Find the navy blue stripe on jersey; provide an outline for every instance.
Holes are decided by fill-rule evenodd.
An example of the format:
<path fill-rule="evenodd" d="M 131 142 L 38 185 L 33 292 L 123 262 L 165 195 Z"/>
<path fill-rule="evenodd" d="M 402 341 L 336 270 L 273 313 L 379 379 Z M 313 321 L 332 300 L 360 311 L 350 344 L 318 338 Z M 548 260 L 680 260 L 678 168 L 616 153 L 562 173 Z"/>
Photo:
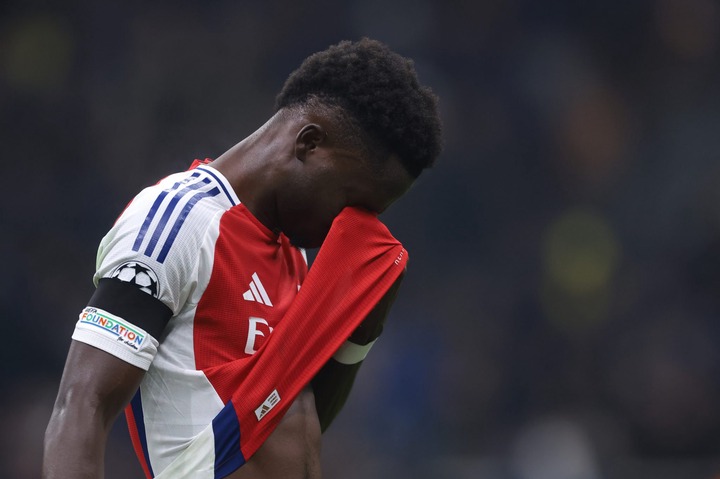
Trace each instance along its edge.
<path fill-rule="evenodd" d="M 150 460 L 148 449 L 144 418 L 142 407 L 142 401 L 140 389 L 139 388 L 130 403 L 133 414 L 138 435 L 141 444 L 142 450 L 149 473 L 153 477 L 155 477 Z"/>
<path fill-rule="evenodd" d="M 226 188 L 226 186 L 210 168 L 205 168 L 199 165 L 198 169 L 204 172 L 213 177 L 220 186 L 230 202 L 235 207 L 236 203 L 232 196 Z"/>
<path fill-rule="evenodd" d="M 197 172 L 195 172 L 189 177 L 182 181 L 176 182 L 173 186 L 162 191 L 158 196 L 151 207 L 143 223 L 133 246 L 133 251 L 139 251 L 146 234 L 155 216 L 163 201 L 169 192 L 176 190 L 182 185 L 201 175 Z"/>
<path fill-rule="evenodd" d="M 236 412 L 232 400 L 228 402 L 212 421 L 212 425 L 214 436 L 215 452 L 214 477 L 217 479 L 223 478 L 236 470 L 243 465 L 246 461 L 240 449 L 240 427 Z"/>
<path fill-rule="evenodd" d="M 210 190 L 196 193 L 185 205 L 178 216 L 163 246 L 157 259 L 159 263 L 163 263 L 185 220 L 192 209 L 197 203 L 204 198 L 210 197 L 214 197 L 220 194 L 220 190 L 216 187 Z"/>
<path fill-rule="evenodd" d="M 149 257 L 151 257 L 158 242 L 172 214 L 183 196 L 212 182 L 209 178 L 203 178 L 202 180 L 196 183 L 190 184 L 176 193 L 167 206 L 145 250 L 144 254 Z"/>

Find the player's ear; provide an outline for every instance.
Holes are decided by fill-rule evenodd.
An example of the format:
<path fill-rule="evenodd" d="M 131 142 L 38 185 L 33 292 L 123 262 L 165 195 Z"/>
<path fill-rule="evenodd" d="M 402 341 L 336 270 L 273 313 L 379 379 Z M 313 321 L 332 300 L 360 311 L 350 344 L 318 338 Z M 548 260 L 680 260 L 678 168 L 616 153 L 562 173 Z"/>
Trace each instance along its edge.
<path fill-rule="evenodd" d="M 299 160 L 304 162 L 306 159 L 308 154 L 315 150 L 327 137 L 327 132 L 323 127 L 314 123 L 303 125 L 296 137 L 295 148 L 295 155 Z"/>

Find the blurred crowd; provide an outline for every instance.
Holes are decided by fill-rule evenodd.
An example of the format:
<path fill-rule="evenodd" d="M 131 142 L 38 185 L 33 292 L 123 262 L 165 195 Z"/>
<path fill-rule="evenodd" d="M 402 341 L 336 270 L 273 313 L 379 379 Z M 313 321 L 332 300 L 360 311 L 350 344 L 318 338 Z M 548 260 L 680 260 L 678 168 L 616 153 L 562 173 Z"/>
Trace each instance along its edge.
<path fill-rule="evenodd" d="M 0 252 L 5 273 L 0 276 L 0 321 L 7 338 L 0 349 L 3 389 L 0 399 L 0 477 L 11 479 L 38 478 L 44 429 L 52 407 L 74 323 L 91 294 L 96 246 L 128 200 L 141 188 L 174 171 L 186 169 L 194 158 L 216 157 L 261 125 L 273 112 L 274 97 L 288 74 L 308 55 L 343 39 L 376 38 L 414 60 L 421 79 L 440 95 L 446 147 L 438 163 L 382 218 L 411 254 L 410 270 L 382 338 L 366 361 L 347 407 L 327 434 L 322 457 L 327 478 L 590 479 L 720 479 L 720 4 L 714 0 L 522 0 L 174 1 L 138 2 L 7 0 L 0 4 L 0 149 L 9 168 L 0 210 Z M 121 419 L 112 432 L 107 454 L 107 479 L 142 477 Z"/>

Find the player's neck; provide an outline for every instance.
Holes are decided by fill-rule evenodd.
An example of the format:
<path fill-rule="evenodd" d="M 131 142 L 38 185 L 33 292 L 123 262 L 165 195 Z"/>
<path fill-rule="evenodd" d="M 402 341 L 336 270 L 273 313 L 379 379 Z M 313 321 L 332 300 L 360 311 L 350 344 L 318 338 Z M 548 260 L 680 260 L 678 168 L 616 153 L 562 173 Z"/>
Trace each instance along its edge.
<path fill-rule="evenodd" d="M 226 177 L 240 200 L 260 222 L 273 231 L 279 232 L 276 205 L 276 187 L 278 171 L 288 153 L 287 143 L 294 138 L 294 131 L 292 126 L 276 116 L 272 118 L 264 125 L 255 132 L 231 148 L 213 162 L 213 166 Z"/>

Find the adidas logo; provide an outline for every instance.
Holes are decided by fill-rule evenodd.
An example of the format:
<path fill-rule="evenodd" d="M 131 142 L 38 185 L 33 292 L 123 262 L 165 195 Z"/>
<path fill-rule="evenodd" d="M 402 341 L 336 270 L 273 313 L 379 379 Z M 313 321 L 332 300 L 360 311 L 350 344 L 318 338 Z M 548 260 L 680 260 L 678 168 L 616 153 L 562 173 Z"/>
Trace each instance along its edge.
<path fill-rule="evenodd" d="M 280 398 L 279 394 L 275 388 L 268 397 L 255 411 L 256 416 L 258 421 L 260 421 L 274 406 L 280 402 Z"/>
<path fill-rule="evenodd" d="M 243 298 L 248 301 L 254 301 L 272 307 L 273 305 L 268 296 L 266 291 L 259 278 L 256 272 L 252 274 L 252 280 L 249 284 L 249 289 L 243 294 Z"/>

